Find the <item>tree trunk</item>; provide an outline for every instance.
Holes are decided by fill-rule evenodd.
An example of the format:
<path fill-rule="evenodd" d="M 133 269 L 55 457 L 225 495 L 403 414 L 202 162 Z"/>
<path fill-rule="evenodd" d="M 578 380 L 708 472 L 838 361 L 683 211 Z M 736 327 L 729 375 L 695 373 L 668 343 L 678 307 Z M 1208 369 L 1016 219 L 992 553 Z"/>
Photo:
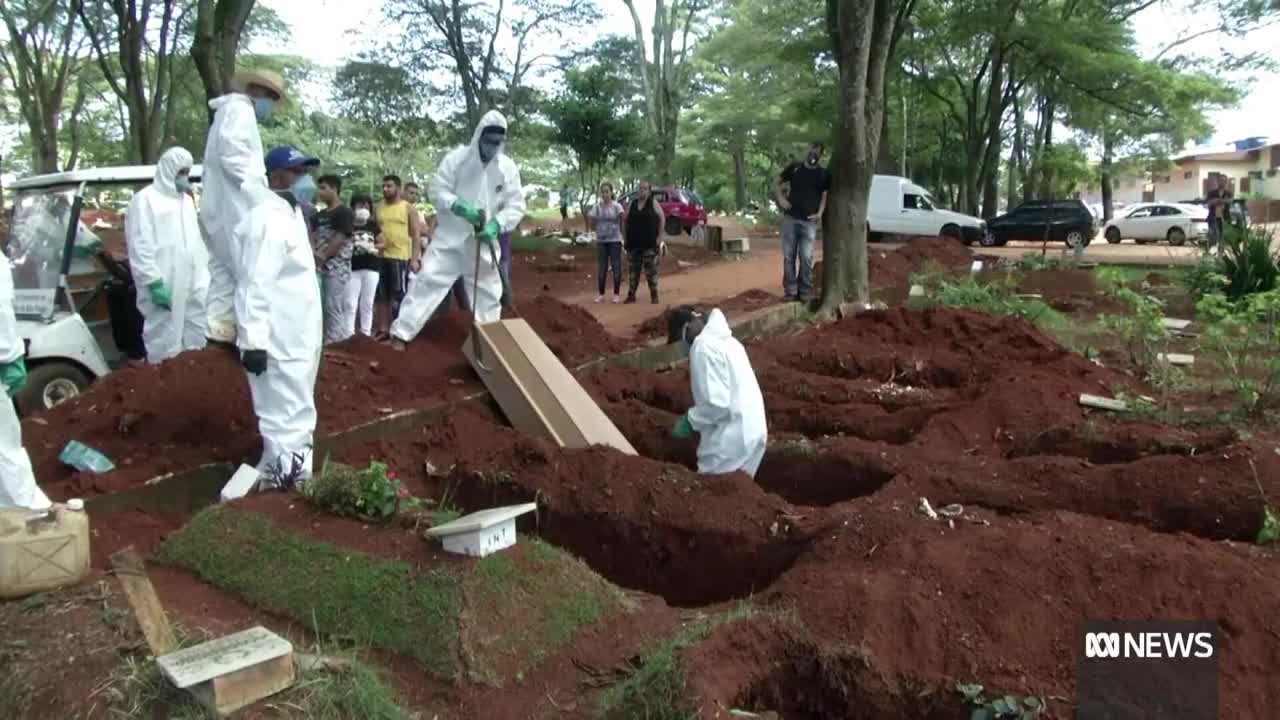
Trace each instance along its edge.
<path fill-rule="evenodd" d="M 747 175 L 746 154 L 745 149 L 741 144 L 736 144 L 731 151 L 733 161 L 735 178 L 735 209 L 742 210 L 746 207 L 748 198 L 747 187 L 748 180 Z"/>
<path fill-rule="evenodd" d="M 1104 222 L 1112 220 L 1113 214 L 1113 186 L 1112 182 L 1113 146 L 1109 133 L 1104 136 L 1104 149 L 1101 167 L 1101 190 Z"/>
<path fill-rule="evenodd" d="M 831 165 L 832 187 L 824 224 L 823 242 L 824 264 L 822 311 L 834 313 L 842 302 L 868 303 L 869 293 L 866 244 L 868 197 L 884 124 L 884 79 L 896 24 L 905 19 L 900 0 L 826 0 L 827 25 L 839 73 L 836 142 Z"/>
<path fill-rule="evenodd" d="M 880 133 L 881 141 L 877 154 L 875 173 L 894 175 L 899 172 L 891 144 L 887 141 L 890 136 L 889 129 L 889 114 L 886 110 L 883 114 Z M 887 98 L 885 104 L 887 108 Z"/>
<path fill-rule="evenodd" d="M 988 88 L 987 109 L 986 148 L 981 168 L 982 204 L 981 217 L 995 217 L 998 203 L 998 175 L 1000 152 L 1002 145 L 1001 127 L 1005 104 L 1004 72 L 1005 66 L 1004 51 L 1001 38 L 993 39 L 992 50 L 991 74 Z"/>
<path fill-rule="evenodd" d="M 1046 102 L 1046 119 L 1043 144 L 1041 150 L 1041 166 L 1039 194 L 1042 199 L 1053 199 L 1054 175 L 1053 166 L 1049 159 L 1052 152 L 1053 142 L 1053 132 L 1054 118 L 1056 114 L 1056 102 L 1051 98 Z"/>
<path fill-rule="evenodd" d="M 1013 144 L 1010 157 L 1007 202 L 1007 208 L 1011 211 L 1018 203 L 1018 186 L 1025 182 L 1026 173 L 1024 143 L 1024 126 L 1021 113 L 1021 104 L 1016 90 L 1012 99 L 1014 123 L 1013 136 Z"/>
<path fill-rule="evenodd" d="M 207 99 L 211 100 L 227 93 L 235 70 L 236 57 L 242 32 L 256 0 L 198 0 L 195 35 L 190 52 L 202 81 Z M 209 122 L 213 120 L 213 110 L 209 109 Z"/>

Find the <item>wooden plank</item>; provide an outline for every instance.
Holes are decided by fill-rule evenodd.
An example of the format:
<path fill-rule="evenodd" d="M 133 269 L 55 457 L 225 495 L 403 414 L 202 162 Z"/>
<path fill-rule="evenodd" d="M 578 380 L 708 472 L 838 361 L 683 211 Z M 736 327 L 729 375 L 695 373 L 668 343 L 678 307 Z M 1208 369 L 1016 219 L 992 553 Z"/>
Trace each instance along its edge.
<path fill-rule="evenodd" d="M 1184 330 L 1193 322 L 1190 320 L 1166 317 L 1161 320 L 1163 328 L 1171 330 Z"/>
<path fill-rule="evenodd" d="M 1124 402 L 1119 400 L 1086 394 L 1079 395 L 1079 404 L 1085 407 L 1120 412 L 1128 411 L 1128 405 Z"/>
<path fill-rule="evenodd" d="M 142 558 L 132 546 L 113 554 L 110 559 L 115 576 L 123 588 L 152 654 L 157 657 L 171 653 L 179 647 L 174 633 L 147 573 Z"/>
<path fill-rule="evenodd" d="M 157 662 L 163 672 L 175 686 L 183 689 L 271 660 L 292 654 L 291 642 L 260 626 L 249 629 L 158 657 Z"/>
<path fill-rule="evenodd" d="M 296 679 L 295 663 L 291 653 L 191 686 L 188 690 L 200 702 L 220 717 L 225 717 L 260 700 L 291 687 Z"/>
<path fill-rule="evenodd" d="M 1156 357 L 1161 361 L 1174 366 L 1189 366 L 1194 364 L 1195 356 L 1189 354 L 1171 353 L 1161 353 Z"/>

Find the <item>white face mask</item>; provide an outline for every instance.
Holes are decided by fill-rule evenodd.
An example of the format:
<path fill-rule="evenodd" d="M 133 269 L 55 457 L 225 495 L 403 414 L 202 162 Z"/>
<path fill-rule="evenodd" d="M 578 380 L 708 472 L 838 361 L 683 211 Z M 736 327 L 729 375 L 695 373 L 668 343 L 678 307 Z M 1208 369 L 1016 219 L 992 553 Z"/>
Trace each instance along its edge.
<path fill-rule="evenodd" d="M 354 215 L 355 221 L 359 224 L 366 224 L 370 218 L 371 214 L 369 208 L 362 207 L 355 210 Z"/>

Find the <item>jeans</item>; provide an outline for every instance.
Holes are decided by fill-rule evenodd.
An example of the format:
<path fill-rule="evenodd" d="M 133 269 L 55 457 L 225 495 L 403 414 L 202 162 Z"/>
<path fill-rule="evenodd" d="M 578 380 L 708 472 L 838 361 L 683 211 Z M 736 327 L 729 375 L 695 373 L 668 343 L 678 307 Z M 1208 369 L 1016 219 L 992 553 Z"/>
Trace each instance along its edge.
<path fill-rule="evenodd" d="M 788 299 L 810 300 L 813 296 L 813 271 L 816 236 L 816 224 L 786 216 L 783 221 L 782 232 L 782 240 L 784 256 L 783 279 L 784 296 Z M 797 260 L 799 265 L 799 270 L 797 279 Z"/>
<path fill-rule="evenodd" d="M 598 287 L 598 295 L 604 296 L 606 290 L 608 275 L 611 267 L 613 274 L 613 292 L 615 296 L 620 294 L 622 278 L 622 242 L 601 242 L 597 244 L 598 254 L 598 267 L 597 271 Z"/>
<path fill-rule="evenodd" d="M 350 277 L 337 273 L 321 273 L 321 279 L 323 322 L 323 335 L 325 344 L 340 342 L 350 337 L 348 314 L 347 286 Z"/>

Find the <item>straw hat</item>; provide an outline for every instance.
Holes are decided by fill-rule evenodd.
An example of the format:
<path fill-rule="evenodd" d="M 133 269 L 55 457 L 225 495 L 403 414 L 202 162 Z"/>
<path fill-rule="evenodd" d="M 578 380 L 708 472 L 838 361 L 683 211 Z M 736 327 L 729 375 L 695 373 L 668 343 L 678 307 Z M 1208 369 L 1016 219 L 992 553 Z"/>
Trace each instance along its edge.
<path fill-rule="evenodd" d="M 249 85 L 256 85 L 270 90 L 277 94 L 283 102 L 287 99 L 284 82 L 280 74 L 270 70 L 262 69 L 243 69 L 236 72 L 232 79 L 231 84 L 232 89 L 237 92 L 245 92 Z"/>

